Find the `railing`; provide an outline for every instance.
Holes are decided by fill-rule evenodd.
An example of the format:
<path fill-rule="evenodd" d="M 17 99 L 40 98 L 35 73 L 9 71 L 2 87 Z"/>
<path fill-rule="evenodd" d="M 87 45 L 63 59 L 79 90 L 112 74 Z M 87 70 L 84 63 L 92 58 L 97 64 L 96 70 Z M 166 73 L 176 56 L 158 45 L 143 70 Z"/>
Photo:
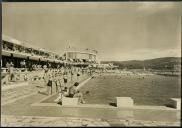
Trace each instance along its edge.
<path fill-rule="evenodd" d="M 62 63 L 63 61 L 64 60 L 53 58 L 54 57 L 49 57 L 45 56 L 37 55 L 29 53 L 22 52 L 9 50 L 2 49 L 2 55 L 12 56 L 10 55 L 13 54 L 15 56 L 24 58 L 29 57 L 33 59 L 39 60 L 39 59 L 47 61 L 47 60 L 53 62 L 55 61 L 58 62 Z"/>
<path fill-rule="evenodd" d="M 68 52 L 72 51 L 76 52 L 80 52 L 83 53 L 81 52 L 86 53 L 96 54 L 99 53 L 95 50 L 90 49 L 86 48 L 88 49 L 84 48 L 80 48 L 70 47 L 65 50 Z"/>

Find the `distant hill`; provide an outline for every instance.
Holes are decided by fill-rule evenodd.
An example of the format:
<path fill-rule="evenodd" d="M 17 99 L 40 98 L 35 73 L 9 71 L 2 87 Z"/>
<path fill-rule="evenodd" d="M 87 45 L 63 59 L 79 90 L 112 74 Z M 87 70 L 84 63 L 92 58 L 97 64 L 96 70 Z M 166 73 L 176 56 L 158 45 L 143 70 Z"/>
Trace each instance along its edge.
<path fill-rule="evenodd" d="M 150 59 L 141 61 L 139 60 L 121 61 L 103 61 L 100 63 L 104 64 L 113 63 L 113 65 L 119 66 L 120 69 L 126 68 L 131 69 L 143 69 L 145 66 L 146 70 L 147 68 L 154 69 L 174 69 L 175 65 L 181 65 L 181 57 L 166 57 L 162 58 Z"/>

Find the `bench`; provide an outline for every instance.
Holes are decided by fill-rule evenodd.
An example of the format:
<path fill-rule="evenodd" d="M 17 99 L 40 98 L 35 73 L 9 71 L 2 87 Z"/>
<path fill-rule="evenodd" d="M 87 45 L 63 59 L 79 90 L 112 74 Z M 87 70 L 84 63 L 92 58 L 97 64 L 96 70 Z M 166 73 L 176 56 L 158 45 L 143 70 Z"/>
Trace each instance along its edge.
<path fill-rule="evenodd" d="M 67 97 L 63 97 L 62 100 L 62 105 L 65 106 L 73 106 L 78 105 L 78 98 L 73 98 Z"/>
<path fill-rule="evenodd" d="M 182 109 L 181 108 L 181 98 L 171 98 L 172 102 L 172 106 L 178 110 Z"/>
<path fill-rule="evenodd" d="M 116 97 L 117 103 L 117 107 L 133 107 L 134 103 L 133 99 L 130 97 Z"/>

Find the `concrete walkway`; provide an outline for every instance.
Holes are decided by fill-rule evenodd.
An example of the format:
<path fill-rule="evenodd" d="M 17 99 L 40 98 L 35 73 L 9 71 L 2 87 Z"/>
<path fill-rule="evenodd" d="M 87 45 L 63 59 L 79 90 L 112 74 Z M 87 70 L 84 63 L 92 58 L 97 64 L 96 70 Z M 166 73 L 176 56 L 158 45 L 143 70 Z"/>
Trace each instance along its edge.
<path fill-rule="evenodd" d="M 179 122 L 180 120 L 180 111 L 166 110 L 160 110 L 150 109 L 152 110 L 146 109 L 129 109 L 119 108 L 115 109 L 91 107 L 66 107 L 46 106 L 31 106 L 31 104 L 35 103 L 35 102 L 40 100 L 45 97 L 45 95 L 37 94 L 32 96 L 24 98 L 24 99 L 16 101 L 16 102 L 2 106 L 1 110 L 2 115 L 11 115 L 32 116 L 37 116 L 58 117 L 84 117 L 93 118 L 112 119 L 110 118 L 119 119 L 124 119 L 145 120 L 158 121 L 175 122 Z"/>
<path fill-rule="evenodd" d="M 18 82 L 14 83 L 7 85 L 2 86 L 2 90 L 4 91 L 10 89 L 16 88 L 22 86 L 27 86 L 28 84 L 28 82 Z"/>

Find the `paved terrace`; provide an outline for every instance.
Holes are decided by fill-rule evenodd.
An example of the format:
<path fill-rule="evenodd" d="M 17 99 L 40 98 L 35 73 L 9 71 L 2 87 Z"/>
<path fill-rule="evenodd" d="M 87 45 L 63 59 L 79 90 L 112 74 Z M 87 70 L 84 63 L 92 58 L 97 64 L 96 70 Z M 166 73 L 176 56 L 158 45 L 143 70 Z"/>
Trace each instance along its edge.
<path fill-rule="evenodd" d="M 113 106 L 105 105 L 93 105 L 85 104 L 75 107 L 66 107 L 59 105 L 55 103 L 45 103 L 39 102 L 45 99 L 47 99 L 52 97 L 56 94 L 49 96 L 43 94 L 37 93 L 39 89 L 40 90 L 44 90 L 46 89 L 41 80 L 39 81 L 30 82 L 28 86 L 23 86 L 2 91 L 1 122 L 1 126 L 180 126 L 180 111 L 162 106 L 158 107 L 159 106 L 137 106 L 132 109 L 126 108 L 118 108 Z M 81 79 L 82 82 L 88 78 L 88 76 L 83 76 Z"/>

